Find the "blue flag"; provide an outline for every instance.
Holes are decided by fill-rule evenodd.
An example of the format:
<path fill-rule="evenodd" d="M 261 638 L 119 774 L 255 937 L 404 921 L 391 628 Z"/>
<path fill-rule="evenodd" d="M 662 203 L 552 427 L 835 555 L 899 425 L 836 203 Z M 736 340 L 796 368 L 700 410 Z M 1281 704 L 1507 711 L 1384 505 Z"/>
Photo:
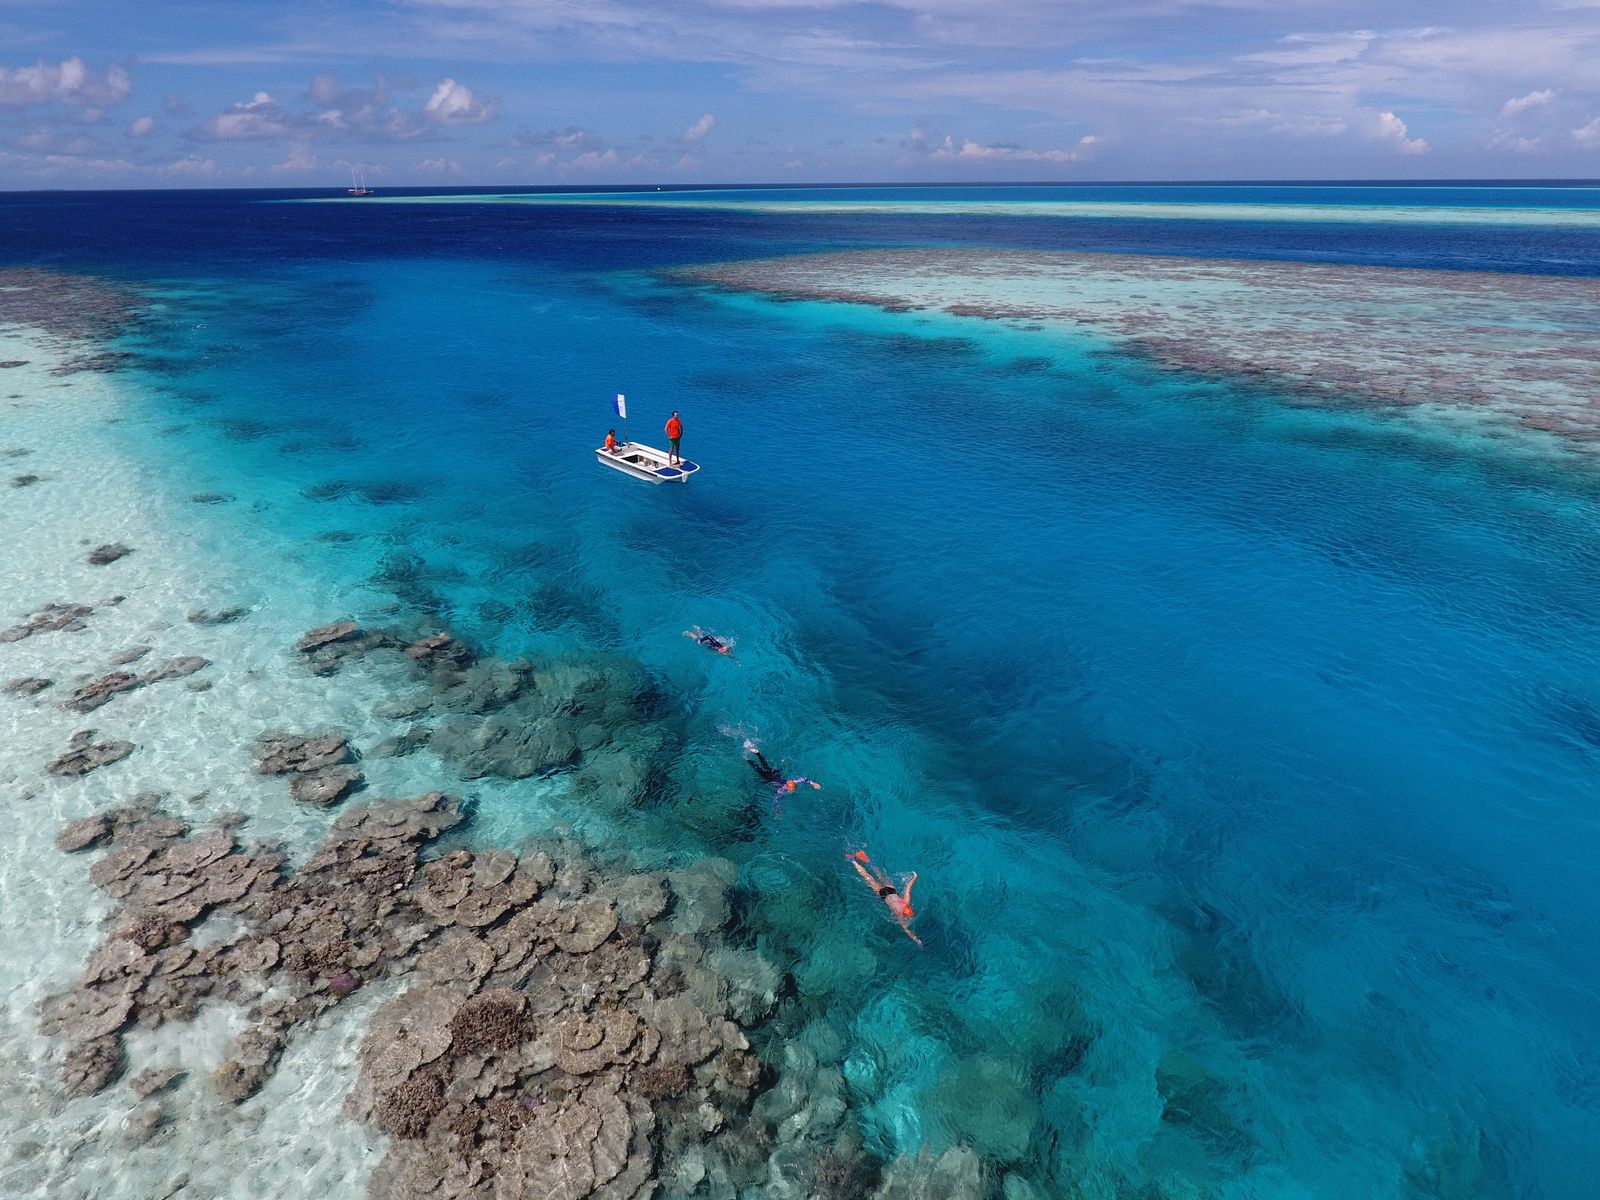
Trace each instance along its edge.
<path fill-rule="evenodd" d="M 627 415 L 624 395 L 619 393 L 615 395 L 614 406 L 617 416 L 626 420 Z"/>

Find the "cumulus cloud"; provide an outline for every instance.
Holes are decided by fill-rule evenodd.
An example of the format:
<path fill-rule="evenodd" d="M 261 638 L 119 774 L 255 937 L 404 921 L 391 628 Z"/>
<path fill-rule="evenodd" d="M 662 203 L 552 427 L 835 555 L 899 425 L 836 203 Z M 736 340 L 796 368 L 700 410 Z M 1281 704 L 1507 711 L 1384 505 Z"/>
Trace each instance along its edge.
<path fill-rule="evenodd" d="M 291 173 L 311 171 L 318 167 L 318 160 L 307 141 L 297 141 L 291 145 L 286 159 L 272 166 L 271 171 L 281 173 Z"/>
<path fill-rule="evenodd" d="M 1578 145 L 1586 149 L 1600 149 L 1600 116 L 1596 116 L 1582 126 L 1572 130 L 1571 135 Z"/>
<path fill-rule="evenodd" d="M 1507 130 L 1500 130 L 1491 136 L 1488 144 L 1492 147 L 1511 150 L 1520 153 L 1533 153 L 1543 146 L 1543 138 L 1538 136 L 1530 137 L 1517 135 Z"/>
<path fill-rule="evenodd" d="M 179 178 L 211 178 L 219 175 L 219 167 L 213 159 L 196 155 L 188 155 L 162 167 L 162 173 L 168 176 Z"/>
<path fill-rule="evenodd" d="M 1525 95 L 1508 99 L 1502 107 L 1501 113 L 1503 117 L 1510 118 L 1529 109 L 1548 105 L 1555 97 L 1557 91 L 1548 88 L 1531 92 Z"/>
<path fill-rule="evenodd" d="M 980 144 L 966 138 L 957 145 L 952 136 L 948 136 L 930 152 L 933 159 L 982 160 L 996 160 L 1026 162 L 1070 163 L 1082 160 L 1082 153 L 1077 150 L 1055 149 L 1039 150 L 1008 143 Z M 1078 143 L 1086 148 L 1099 140 L 1091 135 Z"/>
<path fill-rule="evenodd" d="M 81 58 L 75 56 L 54 64 L 40 60 L 30 67 L 0 68 L 0 108 L 20 108 L 58 103 L 80 110 L 98 110 L 113 107 L 127 99 L 131 92 L 131 79 L 125 67 L 114 64 L 101 73 L 92 72 Z"/>
<path fill-rule="evenodd" d="M 498 111 L 498 102 L 494 97 L 476 95 L 470 88 L 448 77 L 440 80 L 423 109 L 424 118 L 442 125 L 459 125 L 478 124 L 492 119 Z"/>
<path fill-rule="evenodd" d="M 1399 153 L 1406 155 L 1420 155 L 1428 153 L 1429 147 L 1424 139 L 1410 137 L 1407 126 L 1404 121 L 1390 110 L 1376 114 L 1374 134 L 1379 140 L 1392 144 Z"/>
<path fill-rule="evenodd" d="M 202 141 L 259 140 L 292 137 L 304 140 L 362 140 L 400 142 L 426 139 L 441 128 L 479 124 L 495 117 L 499 102 L 447 77 L 438 82 L 420 109 L 406 109 L 392 100 L 390 83 L 381 77 L 373 87 L 342 88 L 334 74 L 325 72 L 313 77 L 305 96 L 312 107 L 290 107 L 264 91 L 211 117 L 190 131 L 190 137 Z"/>
<path fill-rule="evenodd" d="M 589 151 L 580 155 L 566 165 L 572 169 L 581 170 L 594 170 L 617 166 L 620 159 L 615 147 L 607 149 L 603 152 Z"/>
<path fill-rule="evenodd" d="M 701 142 L 715 125 L 715 117 L 709 112 L 703 114 L 679 136 L 679 142 L 686 144 L 693 144 Z"/>
<path fill-rule="evenodd" d="M 128 128 L 128 135 L 136 139 L 146 137 L 153 133 L 156 128 L 156 123 L 153 117 L 146 115 L 137 118 L 131 122 Z"/>
<path fill-rule="evenodd" d="M 523 125 L 508 140 L 510 145 L 517 148 L 534 149 L 552 148 L 563 151 L 578 151 L 600 148 L 603 144 L 602 139 L 589 130 L 576 126 L 569 126 L 561 130 L 534 131 Z"/>
<path fill-rule="evenodd" d="M 208 119 L 190 133 L 200 140 L 223 141 L 252 140 L 281 137 L 294 131 L 298 120 L 267 92 L 259 90 L 250 101 L 237 103 Z"/>
<path fill-rule="evenodd" d="M 167 115 L 180 118 L 192 117 L 195 111 L 192 105 L 174 93 L 167 93 L 163 100 L 163 110 Z"/>
<path fill-rule="evenodd" d="M 1349 125 L 1344 119 L 1316 113 L 1289 113 L 1263 108 L 1246 108 L 1217 115 L 1192 116 L 1184 119 L 1185 124 L 1217 129 L 1255 129 L 1271 134 L 1280 134 L 1293 137 L 1312 137 L 1335 136 L 1347 132 Z"/>
<path fill-rule="evenodd" d="M 78 129 L 65 129 L 48 126 L 41 126 L 33 130 L 17 136 L 10 141 L 10 145 L 17 149 L 40 155 L 61 157 L 95 155 L 104 153 L 108 148 L 102 140 Z"/>
<path fill-rule="evenodd" d="M 416 164 L 417 168 L 428 173 L 450 175 L 460 175 L 462 171 L 461 165 L 457 160 L 441 157 L 436 157 L 420 161 Z"/>

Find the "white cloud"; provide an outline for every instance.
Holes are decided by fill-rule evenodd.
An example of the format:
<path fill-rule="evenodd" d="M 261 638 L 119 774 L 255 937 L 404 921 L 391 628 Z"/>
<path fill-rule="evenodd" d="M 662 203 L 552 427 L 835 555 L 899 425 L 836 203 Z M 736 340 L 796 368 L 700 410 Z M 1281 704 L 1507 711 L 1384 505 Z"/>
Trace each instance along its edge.
<path fill-rule="evenodd" d="M 563 166 L 578 170 L 591 170 L 602 169 L 616 166 L 619 160 L 616 148 L 609 148 L 602 153 L 590 150 Z"/>
<path fill-rule="evenodd" d="M 60 157 L 71 156 L 87 156 L 104 152 L 108 147 L 98 138 L 74 128 L 62 128 L 46 125 L 12 139 L 10 144 L 17 149 L 37 154 Z"/>
<path fill-rule="evenodd" d="M 461 165 L 458 161 L 442 157 L 436 157 L 417 162 L 416 167 L 421 170 L 431 173 L 440 174 L 459 175 L 462 171 Z"/>
<path fill-rule="evenodd" d="M 549 167 L 555 163 L 556 159 L 556 155 L 552 152 L 547 151 L 539 155 L 536 159 L 534 165 L 539 168 Z"/>
<path fill-rule="evenodd" d="M 153 116 L 145 115 L 137 118 L 131 122 L 128 128 L 128 136 L 135 138 L 142 138 L 154 133 L 156 126 Z"/>
<path fill-rule="evenodd" d="M 935 159 L 989 160 L 1066 163 L 1081 161 L 1082 156 L 1078 151 L 1061 149 L 1038 150 L 1011 144 L 980 144 L 965 138 L 958 146 L 948 134 L 942 143 L 934 148 L 930 156 Z M 1080 144 L 1093 145 L 1093 140 Z"/>
<path fill-rule="evenodd" d="M 272 166 L 270 170 L 281 173 L 302 172 L 313 170 L 318 167 L 318 159 L 312 151 L 308 142 L 302 140 L 293 143 L 285 160 Z"/>
<path fill-rule="evenodd" d="M 576 126 L 569 126 L 564 129 L 537 131 L 522 125 L 508 139 L 510 145 L 517 148 L 540 149 L 551 147 L 561 150 L 574 150 L 597 149 L 604 145 L 602 139 L 587 129 Z"/>
<path fill-rule="evenodd" d="M 258 90 L 250 101 L 237 103 L 208 119 L 192 132 L 192 136 L 205 140 L 225 141 L 254 140 L 279 137 L 292 132 L 296 124 L 296 118 L 284 109 L 268 92 Z"/>
<path fill-rule="evenodd" d="M 1376 118 L 1374 136 L 1380 140 L 1393 144 L 1399 153 L 1407 155 L 1419 155 L 1428 153 L 1429 147 L 1424 139 L 1410 137 L 1408 129 L 1404 121 L 1391 111 L 1385 111 L 1377 114 Z"/>
<path fill-rule="evenodd" d="M 219 174 L 219 169 L 214 160 L 196 155 L 188 155 L 169 164 L 162 169 L 162 173 L 169 176 L 183 178 L 211 178 Z"/>
<path fill-rule="evenodd" d="M 478 124 L 492 119 L 498 111 L 498 101 L 492 97 L 479 97 L 468 87 L 450 78 L 443 78 L 438 84 L 423 109 L 424 118 L 443 125 L 459 125 Z"/>
<path fill-rule="evenodd" d="M 1531 92 L 1525 95 L 1508 99 L 1502 107 L 1501 116 L 1508 118 L 1532 108 L 1548 105 L 1556 95 L 1556 90 L 1548 88 Z"/>
<path fill-rule="evenodd" d="M 131 93 L 131 79 L 125 67 L 113 64 L 102 74 L 92 73 L 81 58 L 75 56 L 52 65 L 40 59 L 32 66 L 12 69 L 0 68 L 0 108 L 18 108 L 58 102 L 79 109 L 105 109 L 124 102 Z"/>
<path fill-rule="evenodd" d="M 439 128 L 479 124 L 492 118 L 499 111 L 496 98 L 476 95 L 472 89 L 451 78 L 439 80 L 420 109 L 406 109 L 392 102 L 389 82 L 380 77 L 373 87 L 342 88 L 333 73 L 323 72 L 313 77 L 305 95 L 313 108 L 290 108 L 265 91 L 257 92 L 251 100 L 233 105 L 189 131 L 192 138 L 202 141 L 235 141 L 286 138 L 325 140 L 416 141 L 434 136 Z"/>
<path fill-rule="evenodd" d="M 1586 149 L 1600 149 L 1600 115 L 1589 120 L 1586 124 L 1571 131 L 1572 138 L 1576 141 L 1578 145 Z"/>
<path fill-rule="evenodd" d="M 1495 148 L 1506 149 L 1520 153 L 1532 153 L 1543 147 L 1543 138 L 1539 136 L 1528 137 L 1514 134 L 1508 130 L 1497 130 L 1490 138 L 1488 145 Z"/>
<path fill-rule="evenodd" d="M 689 127 L 680 136 L 679 141 L 685 144 L 700 143 L 715 125 L 715 117 L 709 112 L 703 114 Z"/>

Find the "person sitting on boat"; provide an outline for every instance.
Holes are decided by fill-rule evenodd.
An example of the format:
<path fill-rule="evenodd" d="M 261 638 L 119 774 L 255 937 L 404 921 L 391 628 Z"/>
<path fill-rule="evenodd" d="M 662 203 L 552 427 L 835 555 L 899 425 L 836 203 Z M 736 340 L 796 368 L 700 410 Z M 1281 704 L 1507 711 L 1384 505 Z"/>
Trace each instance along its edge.
<path fill-rule="evenodd" d="M 859 875 L 884 903 L 905 934 L 921 947 L 922 941 L 909 929 L 909 923 L 916 915 L 910 900 L 911 891 L 918 877 L 914 871 L 905 885 L 902 893 L 879 867 L 874 864 L 865 850 L 846 852 L 846 857 Z"/>
<path fill-rule="evenodd" d="M 777 786 L 773 800 L 774 812 L 781 815 L 781 803 L 784 797 L 795 792 L 800 785 L 808 784 L 815 790 L 821 790 L 822 785 L 807 777 L 800 777 L 792 779 L 786 779 Z"/>
<path fill-rule="evenodd" d="M 683 636 L 692 638 L 698 644 L 721 655 L 733 658 L 733 646 L 731 642 L 704 631 L 697 626 L 690 630 L 683 631 Z M 734 657 L 735 662 L 739 661 Z"/>
<path fill-rule="evenodd" d="M 617 454 L 620 450 L 620 445 L 617 441 L 615 435 L 615 429 L 608 430 L 605 441 L 604 448 L 608 453 Z"/>

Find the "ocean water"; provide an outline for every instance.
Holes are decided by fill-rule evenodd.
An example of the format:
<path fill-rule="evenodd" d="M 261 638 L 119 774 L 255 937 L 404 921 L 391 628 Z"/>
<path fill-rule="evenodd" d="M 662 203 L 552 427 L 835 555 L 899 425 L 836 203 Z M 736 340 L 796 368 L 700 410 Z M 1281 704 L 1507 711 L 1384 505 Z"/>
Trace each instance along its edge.
<path fill-rule="evenodd" d="M 442 203 L 305 205 L 239 193 L 0 197 L 0 260 L 112 275 L 153 291 L 115 438 L 157 493 L 235 497 L 204 512 L 206 535 L 275 588 L 369 618 L 395 603 L 509 654 L 601 650 L 636 656 L 657 676 L 678 747 L 647 805 L 619 813 L 545 781 L 482 788 L 474 836 L 496 844 L 561 822 L 659 863 L 719 854 L 737 863 L 746 936 L 795 981 L 776 1056 L 791 1070 L 837 1064 L 871 1147 L 885 1158 L 968 1144 L 1016 1197 L 1585 1197 L 1600 1131 L 1600 815 L 1600 485 L 1590 469 L 1465 434 L 1446 421 L 1283 401 L 1260 383 L 1169 373 L 1065 330 L 716 293 L 659 274 L 662 267 L 849 247 L 989 245 L 1588 275 L 1600 273 L 1600 245 L 1585 227 L 1496 225 L 1493 209 L 1528 205 L 1593 215 L 1596 191 L 1452 188 L 1435 203 L 1483 210 L 1481 225 L 1248 218 L 1248 203 L 1295 204 L 1296 195 L 1150 189 L 1090 196 L 1096 202 L 1244 204 L 1218 221 L 897 213 L 870 213 Z M 594 464 L 615 391 L 628 393 L 633 435 L 651 441 L 674 408 L 702 471 L 690 486 L 650 488 Z M 843 850 L 864 844 L 890 872 L 917 873 L 919 951 L 844 868 Z M 773 807 L 739 756 L 745 738 L 824 789 Z M 1298 196 L 1305 204 L 1419 205 L 1424 188 Z M 696 625 L 736 640 L 737 663 L 705 654 L 679 633 Z"/>

